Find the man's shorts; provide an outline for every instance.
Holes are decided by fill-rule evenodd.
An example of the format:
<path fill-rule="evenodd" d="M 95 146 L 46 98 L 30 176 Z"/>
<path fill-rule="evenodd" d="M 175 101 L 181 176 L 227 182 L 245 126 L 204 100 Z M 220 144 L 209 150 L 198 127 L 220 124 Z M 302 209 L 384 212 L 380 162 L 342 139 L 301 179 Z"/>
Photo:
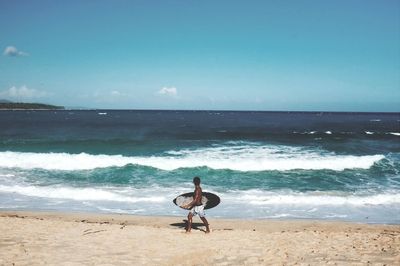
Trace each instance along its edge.
<path fill-rule="evenodd" d="M 190 213 L 192 213 L 193 216 L 196 216 L 198 214 L 201 218 L 205 217 L 204 206 L 205 205 L 201 205 L 199 206 L 195 206 L 191 208 Z"/>

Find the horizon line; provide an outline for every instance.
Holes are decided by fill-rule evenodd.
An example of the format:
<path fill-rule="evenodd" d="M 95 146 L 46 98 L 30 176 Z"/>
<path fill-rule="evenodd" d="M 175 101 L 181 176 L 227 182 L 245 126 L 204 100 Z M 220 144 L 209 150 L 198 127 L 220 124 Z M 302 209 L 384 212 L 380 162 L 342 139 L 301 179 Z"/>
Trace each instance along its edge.
<path fill-rule="evenodd" d="M 178 112 L 257 112 L 280 113 L 355 113 L 372 114 L 376 113 L 391 114 L 400 114 L 400 110 L 398 111 L 327 111 L 315 110 L 311 111 L 291 110 L 244 110 L 222 109 L 154 109 L 148 108 L 150 109 L 144 108 L 133 109 L 125 108 L 93 108 L 65 107 L 62 109 L 0 109 L 4 111 L 11 110 L 29 110 L 46 111 L 50 110 L 55 111 L 155 111 Z"/>

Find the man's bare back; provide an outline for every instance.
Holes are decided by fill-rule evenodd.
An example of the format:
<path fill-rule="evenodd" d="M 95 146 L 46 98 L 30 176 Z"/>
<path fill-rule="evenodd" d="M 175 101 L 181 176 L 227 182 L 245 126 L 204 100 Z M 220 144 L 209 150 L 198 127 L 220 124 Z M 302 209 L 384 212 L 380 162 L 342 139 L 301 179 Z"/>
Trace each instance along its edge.
<path fill-rule="evenodd" d="M 196 186 L 195 188 L 194 195 L 194 205 L 197 206 L 202 205 L 202 201 L 201 203 L 202 197 L 202 190 L 200 186 Z"/>

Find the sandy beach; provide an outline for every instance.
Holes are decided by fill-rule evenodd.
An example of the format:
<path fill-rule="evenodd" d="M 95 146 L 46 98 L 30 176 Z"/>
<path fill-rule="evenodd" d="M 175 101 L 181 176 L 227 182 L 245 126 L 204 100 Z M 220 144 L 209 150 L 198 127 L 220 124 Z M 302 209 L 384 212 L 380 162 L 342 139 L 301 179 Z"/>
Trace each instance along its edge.
<path fill-rule="evenodd" d="M 371 225 L 354 223 L 292 220 L 226 220 L 209 218 L 212 232 L 205 235 L 204 228 L 197 218 L 194 222 L 194 228 L 189 235 L 184 232 L 184 217 L 149 217 L 141 216 L 92 214 L 86 213 L 31 212 L 3 211 L 0 215 L 0 265 L 174 265 L 400 265 L 400 225 Z"/>

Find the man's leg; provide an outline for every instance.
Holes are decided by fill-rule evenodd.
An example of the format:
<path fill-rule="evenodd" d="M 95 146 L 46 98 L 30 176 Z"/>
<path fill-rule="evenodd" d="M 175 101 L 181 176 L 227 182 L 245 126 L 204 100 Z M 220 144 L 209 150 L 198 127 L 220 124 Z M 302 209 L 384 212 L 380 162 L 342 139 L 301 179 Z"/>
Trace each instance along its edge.
<path fill-rule="evenodd" d="M 200 217 L 200 218 L 203 222 L 206 227 L 206 233 L 210 233 L 209 224 L 206 218 L 204 217 Z"/>
<path fill-rule="evenodd" d="M 188 219 L 188 221 L 186 231 L 188 234 L 191 230 L 192 224 L 192 219 L 193 215 L 190 211 L 187 217 Z"/>

